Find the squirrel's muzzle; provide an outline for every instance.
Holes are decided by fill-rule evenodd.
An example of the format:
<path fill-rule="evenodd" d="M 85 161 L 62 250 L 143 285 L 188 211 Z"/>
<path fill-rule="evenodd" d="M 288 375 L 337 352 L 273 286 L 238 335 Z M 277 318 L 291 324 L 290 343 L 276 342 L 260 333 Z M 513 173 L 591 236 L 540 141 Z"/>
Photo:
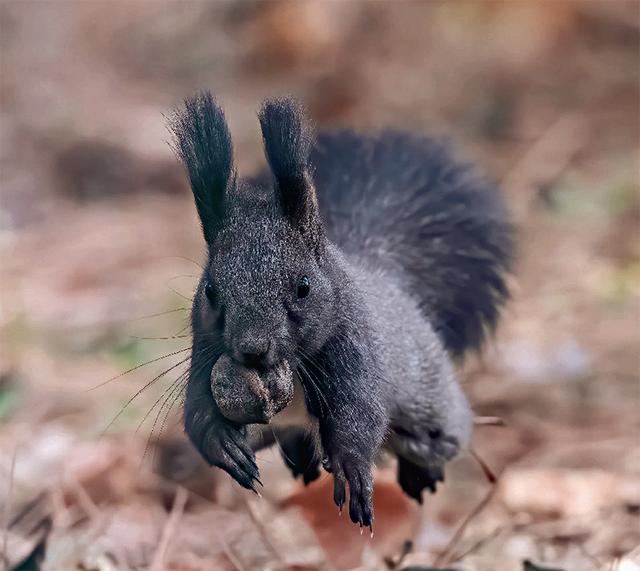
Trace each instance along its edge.
<path fill-rule="evenodd" d="M 276 365 L 267 369 L 263 372 L 239 364 L 225 354 L 218 359 L 211 372 L 211 389 L 215 400 L 222 414 L 228 419 L 239 424 L 268 423 L 273 416 L 285 408 L 292 400 L 294 391 L 293 376 L 291 369 L 287 361 L 282 361 Z"/>

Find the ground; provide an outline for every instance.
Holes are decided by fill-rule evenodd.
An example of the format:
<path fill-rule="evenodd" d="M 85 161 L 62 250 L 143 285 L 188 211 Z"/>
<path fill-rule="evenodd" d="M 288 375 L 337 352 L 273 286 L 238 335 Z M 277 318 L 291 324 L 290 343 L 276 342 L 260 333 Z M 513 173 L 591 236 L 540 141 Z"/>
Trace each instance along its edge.
<path fill-rule="evenodd" d="M 0 130 L 0 507 L 0 549 L 12 569 L 84 570 L 358 569 L 450 568 L 482 571 L 536 569 L 627 571 L 640 568 L 640 386 L 638 382 L 640 334 L 640 184 L 639 3 L 635 1 L 351 2 L 14 2 L 0 2 L 1 91 Z M 446 137 L 502 187 L 518 227 L 518 256 L 511 282 L 513 298 L 489 347 L 460 366 L 460 376 L 478 419 L 472 450 L 448 466 L 446 484 L 420 508 L 400 494 L 390 461 L 377 469 L 375 538 L 360 534 L 332 505 L 330 475 L 306 489 L 289 477 L 275 449 L 260 454 L 265 490 L 262 499 L 238 489 L 225 475 L 205 467 L 184 439 L 179 425 L 185 350 L 189 345 L 188 306 L 204 254 L 196 216 L 182 173 L 168 147 L 163 114 L 200 87 L 214 90 L 227 111 L 240 171 L 247 174 L 263 163 L 256 112 L 263 97 L 291 93 L 304 102 L 319 128 L 392 126 Z M 498 479 L 492 485 L 481 463 Z"/>

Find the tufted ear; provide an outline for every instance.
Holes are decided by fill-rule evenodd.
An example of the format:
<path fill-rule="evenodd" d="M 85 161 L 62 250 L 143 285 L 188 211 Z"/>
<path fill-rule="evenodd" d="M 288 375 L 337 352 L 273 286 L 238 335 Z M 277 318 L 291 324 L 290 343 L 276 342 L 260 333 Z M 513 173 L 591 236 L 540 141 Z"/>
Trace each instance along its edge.
<path fill-rule="evenodd" d="M 294 228 L 298 229 L 305 237 L 317 244 L 321 230 L 316 195 L 309 169 L 309 157 L 313 139 L 312 129 L 305 117 L 302 109 L 292 98 L 266 100 L 259 113 L 259 117 L 264 143 L 265 153 L 275 181 L 275 190 L 283 212 Z"/>
<path fill-rule="evenodd" d="M 225 210 L 225 202 L 231 185 L 236 177 L 233 168 L 233 149 L 230 135 L 223 112 L 209 91 L 197 94 L 186 100 L 183 109 L 176 110 L 169 122 L 169 128 L 174 136 L 173 149 L 186 168 L 206 242 L 211 244 L 221 226 Z"/>

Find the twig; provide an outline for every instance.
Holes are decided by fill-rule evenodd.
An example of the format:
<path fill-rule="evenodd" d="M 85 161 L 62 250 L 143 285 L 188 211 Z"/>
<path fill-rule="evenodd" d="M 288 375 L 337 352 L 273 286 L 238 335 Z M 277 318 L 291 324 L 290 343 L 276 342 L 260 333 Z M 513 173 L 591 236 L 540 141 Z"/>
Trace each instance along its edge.
<path fill-rule="evenodd" d="M 488 535 L 481 538 L 464 551 L 460 553 L 454 557 L 452 557 L 450 562 L 453 563 L 459 561 L 465 557 L 475 552 L 481 547 L 487 543 L 493 540 L 497 537 L 504 531 L 510 527 L 508 526 L 501 526 L 496 528 Z"/>
<path fill-rule="evenodd" d="M 94 520 L 100 518 L 100 510 L 81 483 L 74 477 L 68 477 L 68 481 L 73 489 L 74 494 L 75 494 L 79 504 L 90 520 Z"/>
<path fill-rule="evenodd" d="M 263 540 L 272 552 L 276 558 L 284 564 L 285 563 L 281 555 L 269 536 L 263 521 L 258 512 L 255 505 L 247 499 L 246 494 L 242 493 L 240 497 L 244 504 L 246 510 L 259 532 Z M 241 493 L 236 490 L 237 495 Z"/>
<path fill-rule="evenodd" d="M 587 125 L 584 115 L 577 111 L 571 111 L 562 115 L 544 131 L 538 139 L 526 152 L 502 180 L 501 186 L 509 190 L 511 195 L 518 199 L 514 205 L 514 212 L 517 220 L 525 219 L 537 196 L 537 192 L 540 187 L 557 181 L 568 166 L 575 155 L 585 144 L 587 140 Z"/>
<path fill-rule="evenodd" d="M 470 523 L 486 506 L 491 500 L 495 494 L 498 488 L 497 484 L 498 478 L 481 457 L 470 447 L 470 452 L 472 456 L 478 463 L 485 477 L 491 486 L 488 492 L 463 520 L 442 552 L 436 558 L 433 565 L 435 566 L 452 561 L 452 552 Z"/>
<path fill-rule="evenodd" d="M 476 461 L 479 465 L 483 473 L 489 484 L 494 484 L 497 482 L 498 478 L 492 470 L 488 465 L 478 454 L 471 446 L 469 449 L 471 455 Z"/>
<path fill-rule="evenodd" d="M 13 489 L 17 452 L 17 446 L 14 450 L 12 457 L 9 475 L 8 490 L 4 516 L 2 552 L 3 567 L 5 571 L 9 571 L 9 567 L 10 563 L 8 553 L 8 544 L 10 519 L 11 501 L 13 493 Z"/>
<path fill-rule="evenodd" d="M 495 416 L 476 416 L 473 421 L 475 426 L 506 426 L 506 423 L 503 418 Z"/>
<path fill-rule="evenodd" d="M 436 559 L 434 563 L 435 566 L 445 563 L 451 562 L 453 559 L 451 554 L 469 524 L 486 506 L 490 502 L 497 490 L 497 486 L 493 484 L 486 495 L 482 499 L 475 507 L 465 518 L 456 531 L 441 554 Z"/>
<path fill-rule="evenodd" d="M 576 545 L 581 553 L 589 560 L 596 570 L 601 569 L 603 563 L 599 559 L 588 551 L 585 547 L 581 541 L 574 542 L 575 546 Z"/>
<path fill-rule="evenodd" d="M 50 495 L 50 499 L 52 506 L 52 530 L 66 529 L 68 527 L 67 523 L 69 519 L 68 514 L 68 509 L 65 504 L 64 493 L 62 488 L 62 484 L 57 484 L 51 488 Z"/>
<path fill-rule="evenodd" d="M 401 550 L 397 557 L 391 557 L 391 556 L 384 558 L 384 562 L 389 569 L 398 569 L 407 556 L 413 549 L 413 542 L 410 540 L 405 541 Z"/>
<path fill-rule="evenodd" d="M 178 487 L 175 496 L 171 512 L 163 530 L 162 536 L 150 567 L 150 571 L 162 571 L 164 568 L 164 561 L 169 543 L 174 534 L 177 525 L 183 513 L 188 497 L 188 493 L 186 489 L 182 487 Z"/>
<path fill-rule="evenodd" d="M 225 555 L 229 561 L 237 571 L 248 571 L 240 560 L 231 549 L 223 535 L 222 534 L 216 536 L 219 544 L 223 551 Z"/>

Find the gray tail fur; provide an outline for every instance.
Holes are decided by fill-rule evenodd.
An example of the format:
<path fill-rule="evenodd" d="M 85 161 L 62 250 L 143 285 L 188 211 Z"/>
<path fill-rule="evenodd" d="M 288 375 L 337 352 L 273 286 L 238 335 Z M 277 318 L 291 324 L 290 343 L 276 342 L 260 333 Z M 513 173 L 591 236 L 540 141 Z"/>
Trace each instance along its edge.
<path fill-rule="evenodd" d="M 496 324 L 501 306 L 509 296 L 506 278 L 513 258 L 514 234 L 504 205 L 496 188 L 475 174 L 469 166 L 455 161 L 446 145 L 428 139 L 393 131 L 385 131 L 374 137 L 364 137 L 346 131 L 319 136 L 311 157 L 320 208 L 328 236 L 347 253 L 364 259 L 365 263 L 399 273 L 409 292 L 418 301 L 451 355 L 459 357 L 467 350 L 479 349 Z"/>

